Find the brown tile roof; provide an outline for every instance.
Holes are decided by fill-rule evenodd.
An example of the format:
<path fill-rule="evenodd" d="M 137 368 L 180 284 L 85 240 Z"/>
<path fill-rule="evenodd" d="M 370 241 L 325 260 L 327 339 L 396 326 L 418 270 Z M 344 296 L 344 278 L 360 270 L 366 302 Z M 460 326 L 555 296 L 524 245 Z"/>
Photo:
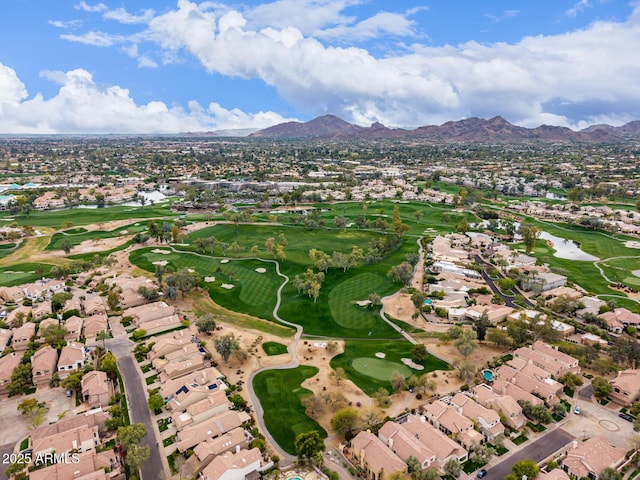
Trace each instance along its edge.
<path fill-rule="evenodd" d="M 237 455 L 230 452 L 220 455 L 213 460 L 201 473 L 203 480 L 218 480 L 227 472 L 235 470 L 240 471 L 234 476 L 228 478 L 239 478 L 238 474 L 243 471 L 252 467 L 253 470 L 257 470 L 260 466 L 262 456 L 259 449 L 255 448 L 249 450 L 241 450 Z M 246 473 L 250 473 L 248 470 Z"/>
<path fill-rule="evenodd" d="M 229 411 L 213 417 L 204 422 L 187 428 L 177 433 L 177 447 L 179 451 L 184 451 L 208 439 L 217 437 L 241 425 L 250 418 L 245 412 Z"/>
<path fill-rule="evenodd" d="M 367 465 L 369 470 L 377 474 L 383 471 L 392 474 L 396 472 L 404 472 L 407 468 L 406 464 L 395 454 L 377 437 L 368 431 L 361 431 L 352 441 L 353 448 L 360 452 L 360 456 Z"/>
<path fill-rule="evenodd" d="M 85 426 L 89 427 L 98 426 L 99 430 L 103 428 L 107 419 L 110 418 L 108 414 L 102 411 L 94 411 L 62 419 L 53 424 L 40 426 L 31 431 L 30 435 L 33 440 L 55 435 L 81 426 Z"/>
<path fill-rule="evenodd" d="M 599 436 L 595 436 L 584 442 L 576 442 L 576 448 L 568 451 L 563 463 L 568 467 L 570 472 L 580 477 L 587 477 L 591 471 L 597 475 L 603 470 L 608 467 L 617 467 L 624 461 L 627 449 L 611 446 L 606 438 Z"/>
<path fill-rule="evenodd" d="M 91 371 L 84 375 L 81 381 L 81 387 L 83 396 L 88 395 L 92 396 L 97 395 L 109 394 L 109 387 L 106 373 L 101 371 Z"/>
<path fill-rule="evenodd" d="M 76 463 L 72 461 L 66 462 L 62 462 L 31 472 L 29 475 L 30 480 L 108 480 L 110 476 L 101 468 L 106 466 L 109 470 L 111 466 L 116 465 L 117 458 L 113 449 L 98 454 L 93 450 L 79 454 L 79 462 Z"/>

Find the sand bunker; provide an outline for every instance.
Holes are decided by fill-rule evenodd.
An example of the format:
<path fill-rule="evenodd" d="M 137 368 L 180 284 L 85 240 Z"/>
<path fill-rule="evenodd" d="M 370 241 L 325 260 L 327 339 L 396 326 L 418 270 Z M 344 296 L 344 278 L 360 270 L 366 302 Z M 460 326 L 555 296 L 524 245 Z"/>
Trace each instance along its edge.
<path fill-rule="evenodd" d="M 631 272 L 634 276 L 639 277 L 640 277 L 640 270 L 634 270 Z"/>
<path fill-rule="evenodd" d="M 222 288 L 230 290 L 230 289 L 234 288 L 234 285 L 232 284 L 222 284 L 221 286 Z"/>
<path fill-rule="evenodd" d="M 401 360 L 404 364 L 413 369 L 418 370 L 424 370 L 424 366 L 417 364 L 410 359 L 408 358 L 402 358 Z"/>
<path fill-rule="evenodd" d="M 210 276 L 208 276 L 204 278 L 204 281 L 208 283 L 212 283 L 216 281 L 216 277 Z"/>
<path fill-rule="evenodd" d="M 262 274 L 266 273 L 266 269 L 261 267 L 260 268 L 256 268 L 255 271 L 258 273 Z"/>
<path fill-rule="evenodd" d="M 365 307 L 371 304 L 371 301 L 369 300 L 363 300 L 361 301 L 356 301 L 355 303 L 360 306 L 363 307 Z"/>
<path fill-rule="evenodd" d="M 190 268 L 188 268 L 188 272 L 190 273 L 194 273 L 195 271 L 194 269 Z"/>
<path fill-rule="evenodd" d="M 626 241 L 624 244 L 625 247 L 629 248 L 640 249 L 640 242 L 636 241 Z"/>
<path fill-rule="evenodd" d="M 325 348 L 327 347 L 327 343 L 325 342 L 318 342 L 314 343 L 315 348 L 316 347 Z"/>
<path fill-rule="evenodd" d="M 377 358 L 384 359 L 386 356 L 386 354 L 382 352 L 376 352 L 375 355 Z"/>
<path fill-rule="evenodd" d="M 168 261 L 164 260 L 160 261 L 156 261 L 152 262 L 153 265 L 164 266 L 166 266 L 168 263 Z"/>
<path fill-rule="evenodd" d="M 229 262 L 229 259 L 224 259 L 220 260 L 221 265 L 222 264 L 225 264 Z"/>
<path fill-rule="evenodd" d="M 168 250 L 155 249 L 151 251 L 152 253 L 163 254 L 169 254 L 172 252 Z"/>

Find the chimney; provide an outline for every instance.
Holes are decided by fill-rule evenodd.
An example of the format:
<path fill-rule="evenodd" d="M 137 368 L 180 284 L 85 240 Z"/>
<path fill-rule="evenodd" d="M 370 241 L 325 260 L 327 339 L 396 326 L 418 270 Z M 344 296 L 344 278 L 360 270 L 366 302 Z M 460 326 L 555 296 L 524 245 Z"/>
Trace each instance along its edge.
<path fill-rule="evenodd" d="M 241 449 L 240 446 L 241 445 L 236 445 L 235 449 L 235 453 L 238 454 L 239 454 Z"/>

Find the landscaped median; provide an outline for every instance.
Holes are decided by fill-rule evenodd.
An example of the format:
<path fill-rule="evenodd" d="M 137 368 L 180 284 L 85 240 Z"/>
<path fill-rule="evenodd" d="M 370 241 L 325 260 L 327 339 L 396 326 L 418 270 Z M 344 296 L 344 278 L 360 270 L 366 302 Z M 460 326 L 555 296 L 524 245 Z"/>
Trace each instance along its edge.
<path fill-rule="evenodd" d="M 253 382 L 253 386 L 264 411 L 264 421 L 268 430 L 278 444 L 288 453 L 295 455 L 294 443 L 297 435 L 314 430 L 318 431 L 324 439 L 328 433 L 314 420 L 305 415 L 305 408 L 302 404 L 302 399 L 312 394 L 310 390 L 301 387 L 302 382 L 306 379 L 312 377 L 318 373 L 318 368 L 310 366 L 300 366 L 293 369 L 271 370 L 265 371 L 256 375 Z"/>

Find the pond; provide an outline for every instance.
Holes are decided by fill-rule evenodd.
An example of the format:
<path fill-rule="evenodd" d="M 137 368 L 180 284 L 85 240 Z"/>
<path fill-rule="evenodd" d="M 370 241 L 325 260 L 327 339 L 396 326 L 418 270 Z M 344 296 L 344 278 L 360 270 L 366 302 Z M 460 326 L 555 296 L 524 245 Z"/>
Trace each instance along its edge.
<path fill-rule="evenodd" d="M 599 258 L 583 251 L 575 241 L 569 239 L 561 238 L 543 231 L 539 238 L 549 241 L 552 245 L 552 247 L 555 251 L 554 256 L 558 258 L 581 261 L 594 261 L 599 260 Z"/>

